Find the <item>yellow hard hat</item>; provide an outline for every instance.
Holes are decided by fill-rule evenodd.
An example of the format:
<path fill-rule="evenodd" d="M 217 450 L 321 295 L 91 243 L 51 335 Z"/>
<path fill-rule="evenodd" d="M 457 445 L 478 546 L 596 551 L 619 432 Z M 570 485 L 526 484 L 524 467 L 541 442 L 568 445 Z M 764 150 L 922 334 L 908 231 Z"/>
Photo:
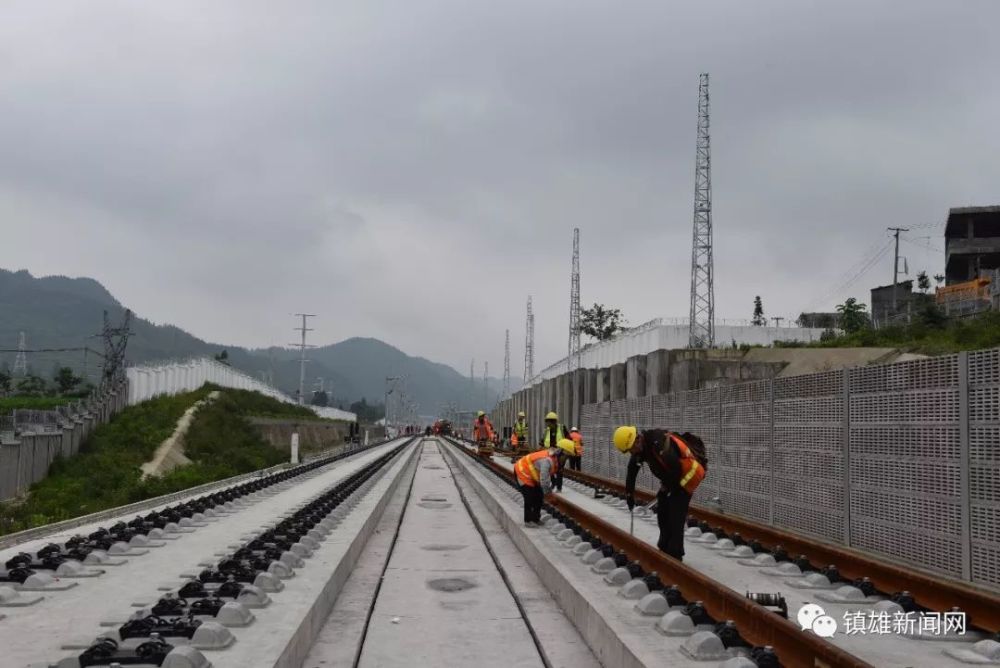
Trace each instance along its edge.
<path fill-rule="evenodd" d="M 555 412 L 551 411 L 546 414 L 545 419 L 546 421 L 550 420 L 554 420 L 558 421 L 558 416 Z"/>
<path fill-rule="evenodd" d="M 637 436 L 637 428 L 634 426 L 620 426 L 615 431 L 613 437 L 613 443 L 616 448 L 623 453 L 627 453 L 632 448 Z"/>
<path fill-rule="evenodd" d="M 526 415 L 524 411 L 520 411 L 517 416 L 523 418 L 527 416 Z"/>
<path fill-rule="evenodd" d="M 485 412 L 481 410 L 479 412 L 478 410 L 477 416 L 480 417 L 485 415 Z"/>
<path fill-rule="evenodd" d="M 569 439 L 560 439 L 557 443 L 557 447 L 565 452 L 568 456 L 576 456 L 576 452 L 575 445 L 573 441 Z"/>

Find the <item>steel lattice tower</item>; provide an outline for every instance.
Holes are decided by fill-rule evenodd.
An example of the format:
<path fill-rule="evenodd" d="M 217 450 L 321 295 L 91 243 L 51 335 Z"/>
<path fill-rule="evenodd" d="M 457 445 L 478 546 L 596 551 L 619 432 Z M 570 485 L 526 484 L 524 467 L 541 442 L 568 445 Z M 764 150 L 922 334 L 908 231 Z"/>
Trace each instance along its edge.
<path fill-rule="evenodd" d="M 573 235 L 573 244 L 571 281 L 569 332 L 569 339 L 567 363 L 570 372 L 580 367 L 580 342 L 581 338 L 580 329 L 580 268 L 579 245 L 579 228 L 574 228 Z"/>
<path fill-rule="evenodd" d="M 500 400 L 506 399 L 510 393 L 510 332 L 508 328 L 505 332 L 505 342 L 504 365 L 503 381 L 502 394 Z"/>
<path fill-rule="evenodd" d="M 26 338 L 25 332 L 21 331 L 19 334 L 18 352 L 16 356 L 12 371 L 13 376 L 23 376 L 27 375 Z"/>
<path fill-rule="evenodd" d="M 711 200 L 711 169 L 709 119 L 709 74 L 700 74 L 696 153 L 695 185 L 691 274 L 689 348 L 709 348 L 714 346 L 714 293 Z"/>
<path fill-rule="evenodd" d="M 526 327 L 525 359 L 524 364 L 524 381 L 526 385 L 533 376 L 534 354 L 534 317 L 532 309 L 532 299 L 530 295 L 527 300 Z"/>

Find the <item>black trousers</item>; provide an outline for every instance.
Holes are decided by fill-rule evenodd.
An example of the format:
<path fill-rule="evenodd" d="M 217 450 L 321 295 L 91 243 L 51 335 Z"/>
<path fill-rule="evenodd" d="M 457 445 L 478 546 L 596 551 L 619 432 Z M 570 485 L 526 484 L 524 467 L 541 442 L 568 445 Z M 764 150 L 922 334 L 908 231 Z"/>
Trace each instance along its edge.
<path fill-rule="evenodd" d="M 569 469 L 580 471 L 581 469 L 582 456 L 575 456 L 569 458 Z"/>
<path fill-rule="evenodd" d="M 521 484 L 519 488 L 524 500 L 524 522 L 540 522 L 540 518 L 544 497 L 540 485 L 532 485 L 530 486 Z"/>
<path fill-rule="evenodd" d="M 657 496 L 657 519 L 660 532 L 660 536 L 657 545 L 660 550 L 682 562 L 684 553 L 684 533 L 691 496 L 679 486 L 670 491 L 661 489 Z"/>

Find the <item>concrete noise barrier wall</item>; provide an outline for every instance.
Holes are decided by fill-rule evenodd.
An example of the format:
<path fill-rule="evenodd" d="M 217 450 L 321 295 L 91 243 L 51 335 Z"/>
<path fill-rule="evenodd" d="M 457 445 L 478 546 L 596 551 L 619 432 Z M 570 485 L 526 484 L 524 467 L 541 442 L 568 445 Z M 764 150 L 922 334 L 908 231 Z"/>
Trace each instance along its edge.
<path fill-rule="evenodd" d="M 254 391 L 285 403 L 298 403 L 276 388 L 234 368 L 208 358 L 193 358 L 184 361 L 136 366 L 127 368 L 128 388 L 128 405 L 134 405 L 160 395 L 173 395 L 194 391 L 206 383 L 211 383 L 222 387 Z M 354 422 L 358 419 L 354 413 L 333 408 L 308 406 L 320 417 Z"/>
<path fill-rule="evenodd" d="M 605 476 L 624 480 L 627 459 L 610 445 L 613 429 L 623 424 L 688 431 L 703 438 L 709 453 L 709 474 L 695 495 L 695 504 L 716 500 L 725 512 L 909 564 L 956 579 L 995 588 L 1000 587 L 1000 348 L 924 359 L 634 398 L 619 398 L 586 404 L 580 411 L 585 447 L 583 469 Z M 659 486 L 644 469 L 638 484 L 654 491 Z"/>
<path fill-rule="evenodd" d="M 87 399 L 67 405 L 55 411 L 38 411 L 15 431 L 0 438 L 0 501 L 22 495 L 35 483 L 45 478 L 51 464 L 58 455 L 67 458 L 76 454 L 84 441 L 97 426 L 107 422 L 126 406 L 126 384 L 124 379 L 105 390 L 98 390 Z"/>

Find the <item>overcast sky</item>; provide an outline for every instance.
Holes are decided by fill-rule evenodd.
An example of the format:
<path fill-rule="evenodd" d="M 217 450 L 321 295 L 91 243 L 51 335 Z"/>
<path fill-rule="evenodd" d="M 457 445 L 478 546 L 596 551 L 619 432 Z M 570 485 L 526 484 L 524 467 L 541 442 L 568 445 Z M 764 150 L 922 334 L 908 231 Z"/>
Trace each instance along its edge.
<path fill-rule="evenodd" d="M 215 341 L 254 347 L 293 341 L 294 311 L 315 312 L 315 343 L 368 335 L 467 372 L 470 357 L 502 372 L 504 328 L 512 329 L 512 375 L 522 374 L 525 298 L 534 295 L 538 369 L 565 355 L 572 228 L 581 228 L 582 301 L 621 307 L 631 323 L 688 315 L 697 75 L 710 71 L 717 317 L 748 318 L 757 293 L 770 316 L 825 308 L 891 280 L 891 253 L 880 256 L 889 225 L 916 226 L 904 248 L 910 270 L 942 270 L 942 225 L 950 206 L 1000 204 L 999 2 L 994 0 L 643 2 L 421 0 L 336 2 L 234 0 L 146 2 L 6 0 L 0 14 L 0 267 L 95 278 L 141 315 Z M 836 289 L 868 264 L 872 269 L 847 288 Z"/>

